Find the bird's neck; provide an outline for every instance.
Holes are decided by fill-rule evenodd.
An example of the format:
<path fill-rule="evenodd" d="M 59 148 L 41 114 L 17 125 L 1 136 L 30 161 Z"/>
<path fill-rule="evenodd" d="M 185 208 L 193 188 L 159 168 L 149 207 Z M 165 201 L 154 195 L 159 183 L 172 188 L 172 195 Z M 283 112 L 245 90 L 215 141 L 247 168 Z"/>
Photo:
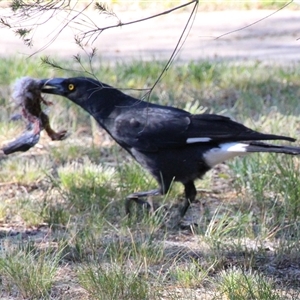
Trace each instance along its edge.
<path fill-rule="evenodd" d="M 94 92 L 92 96 L 88 97 L 84 103 L 79 105 L 84 109 L 92 115 L 98 122 L 102 123 L 102 121 L 118 113 L 120 110 L 129 109 L 136 105 L 139 105 L 142 101 L 125 94 L 118 90 L 113 88 L 105 88 L 95 92 Z"/>

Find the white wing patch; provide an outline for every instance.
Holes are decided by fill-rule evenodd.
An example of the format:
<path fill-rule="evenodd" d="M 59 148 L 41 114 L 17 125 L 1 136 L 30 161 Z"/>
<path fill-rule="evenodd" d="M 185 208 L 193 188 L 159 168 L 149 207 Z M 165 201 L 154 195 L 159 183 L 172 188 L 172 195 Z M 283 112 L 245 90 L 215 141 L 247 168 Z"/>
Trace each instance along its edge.
<path fill-rule="evenodd" d="M 246 154 L 248 144 L 242 143 L 237 143 L 231 142 L 233 143 L 228 143 L 220 144 L 218 148 L 213 148 L 205 153 L 203 156 L 206 162 L 209 167 L 214 167 L 214 166 L 227 160 L 235 157 L 241 155 Z"/>
<path fill-rule="evenodd" d="M 197 137 L 193 138 L 188 138 L 186 141 L 187 144 L 192 143 L 203 142 L 207 142 L 211 141 L 211 138 L 207 137 Z"/>

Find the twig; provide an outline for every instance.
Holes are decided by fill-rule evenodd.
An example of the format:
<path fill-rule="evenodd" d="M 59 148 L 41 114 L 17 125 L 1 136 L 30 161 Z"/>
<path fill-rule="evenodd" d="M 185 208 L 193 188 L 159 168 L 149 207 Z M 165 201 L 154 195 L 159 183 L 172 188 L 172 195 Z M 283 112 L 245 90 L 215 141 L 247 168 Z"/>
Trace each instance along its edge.
<path fill-rule="evenodd" d="M 181 34 L 173 51 L 169 59 L 164 67 L 162 71 L 152 86 L 149 91 L 145 96 L 149 99 L 150 96 L 155 87 L 161 79 L 165 72 L 168 70 L 172 63 L 179 50 L 183 45 L 188 35 L 188 33 L 186 37 L 180 47 L 180 44 L 189 25 L 191 21 L 193 16 L 195 17 L 196 13 L 196 10 L 198 6 L 198 1 L 191 1 L 190 4 L 195 2 L 195 4 L 192 11 L 184 28 Z"/>
<path fill-rule="evenodd" d="M 291 1 L 285 4 L 281 7 L 279 8 L 275 11 L 260 19 L 254 22 L 240 28 L 230 31 L 215 38 L 214 39 L 216 40 L 221 38 L 225 36 L 236 32 L 241 31 L 252 26 L 257 24 L 270 17 L 278 12 L 282 10 L 288 6 L 292 3 L 293 3 L 293 0 L 291 0 Z"/>
<path fill-rule="evenodd" d="M 134 24 L 145 21 L 164 15 L 168 14 L 172 12 L 183 8 L 192 4 L 193 3 L 197 3 L 198 5 L 199 0 L 194 0 L 189 2 L 173 8 L 154 15 L 140 19 L 128 22 L 121 22 L 120 20 L 118 24 L 117 24 L 104 27 L 99 27 L 95 29 L 87 31 L 81 34 L 83 35 L 82 40 L 88 36 L 93 35 L 97 32 L 103 33 L 102 32 L 108 29 L 125 26 Z M 99 35 L 100 34 L 96 35 L 99 36 Z"/>

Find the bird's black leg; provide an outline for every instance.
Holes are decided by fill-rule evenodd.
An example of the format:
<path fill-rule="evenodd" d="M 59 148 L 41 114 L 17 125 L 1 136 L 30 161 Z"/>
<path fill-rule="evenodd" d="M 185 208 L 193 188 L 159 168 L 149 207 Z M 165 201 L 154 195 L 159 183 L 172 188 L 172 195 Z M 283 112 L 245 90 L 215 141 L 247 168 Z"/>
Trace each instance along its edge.
<path fill-rule="evenodd" d="M 145 206 L 150 210 L 153 210 L 153 206 L 148 202 L 144 200 L 140 199 L 141 198 L 152 196 L 156 196 L 161 195 L 161 194 L 160 190 L 156 189 L 157 190 L 152 190 L 144 192 L 138 192 L 131 194 L 130 195 L 126 197 L 125 208 L 126 214 L 129 215 L 130 215 L 130 209 L 132 201 L 136 202 L 138 204 Z"/>
<path fill-rule="evenodd" d="M 190 206 L 190 205 L 195 199 L 197 192 L 193 181 L 189 181 L 188 183 L 184 184 L 185 188 L 185 199 L 184 204 L 180 211 L 180 214 L 182 218 L 184 217 L 187 211 Z"/>

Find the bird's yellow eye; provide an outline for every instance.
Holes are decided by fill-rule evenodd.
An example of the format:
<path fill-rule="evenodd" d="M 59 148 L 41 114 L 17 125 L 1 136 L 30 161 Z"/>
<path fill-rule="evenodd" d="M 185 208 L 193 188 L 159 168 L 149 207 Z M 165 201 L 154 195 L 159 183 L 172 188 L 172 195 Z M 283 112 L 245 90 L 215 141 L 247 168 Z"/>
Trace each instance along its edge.
<path fill-rule="evenodd" d="M 73 91 L 75 88 L 74 84 L 69 84 L 68 87 L 69 91 Z"/>

